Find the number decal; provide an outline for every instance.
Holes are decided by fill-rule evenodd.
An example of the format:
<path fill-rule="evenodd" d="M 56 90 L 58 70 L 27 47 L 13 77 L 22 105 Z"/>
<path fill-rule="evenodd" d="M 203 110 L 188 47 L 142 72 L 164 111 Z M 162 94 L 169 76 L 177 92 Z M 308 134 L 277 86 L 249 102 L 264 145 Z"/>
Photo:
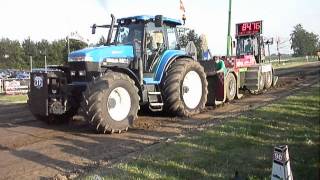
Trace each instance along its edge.
<path fill-rule="evenodd" d="M 34 79 L 34 86 L 39 89 L 43 87 L 43 78 L 40 76 L 35 76 Z"/>

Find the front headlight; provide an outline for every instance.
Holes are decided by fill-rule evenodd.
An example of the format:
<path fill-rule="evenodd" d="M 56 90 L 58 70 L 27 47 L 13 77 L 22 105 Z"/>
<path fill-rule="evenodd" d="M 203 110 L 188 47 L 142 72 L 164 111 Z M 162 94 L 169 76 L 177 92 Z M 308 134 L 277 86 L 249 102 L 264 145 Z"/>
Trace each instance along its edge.
<path fill-rule="evenodd" d="M 71 62 L 87 61 L 93 61 L 93 58 L 90 56 L 80 56 L 76 57 L 68 57 L 68 61 Z"/>
<path fill-rule="evenodd" d="M 107 66 L 107 65 L 118 64 L 129 64 L 130 60 L 126 58 L 106 58 L 104 59 L 103 60 L 102 65 Z"/>
<path fill-rule="evenodd" d="M 70 71 L 70 75 L 73 76 L 77 75 L 76 74 L 76 71 Z"/>
<path fill-rule="evenodd" d="M 79 76 L 86 76 L 86 71 L 82 70 L 84 71 L 79 71 Z"/>

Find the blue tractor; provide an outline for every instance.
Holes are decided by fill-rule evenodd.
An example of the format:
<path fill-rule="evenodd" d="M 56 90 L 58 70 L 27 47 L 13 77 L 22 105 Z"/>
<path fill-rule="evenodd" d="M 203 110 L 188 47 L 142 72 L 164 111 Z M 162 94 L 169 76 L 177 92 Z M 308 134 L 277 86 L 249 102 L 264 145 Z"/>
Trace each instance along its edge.
<path fill-rule="evenodd" d="M 28 101 L 32 114 L 39 119 L 47 121 L 62 121 L 70 118 L 80 111 L 84 114 L 89 123 L 101 133 L 110 133 L 127 131 L 129 127 L 133 125 L 133 121 L 137 119 L 137 113 L 141 106 L 146 106 L 152 111 L 163 111 L 175 116 L 189 116 L 200 113 L 205 107 L 208 93 L 206 75 L 202 66 L 193 58 L 191 54 L 184 51 L 179 47 L 177 26 L 182 25 L 180 21 L 159 15 L 155 16 L 135 16 L 116 20 L 112 14 L 112 21 L 110 25 L 92 25 L 92 33 L 96 32 L 96 28 L 108 28 L 109 32 L 106 44 L 103 46 L 83 49 L 69 53 L 68 62 L 65 66 L 54 66 L 31 72 L 31 87 Z"/>

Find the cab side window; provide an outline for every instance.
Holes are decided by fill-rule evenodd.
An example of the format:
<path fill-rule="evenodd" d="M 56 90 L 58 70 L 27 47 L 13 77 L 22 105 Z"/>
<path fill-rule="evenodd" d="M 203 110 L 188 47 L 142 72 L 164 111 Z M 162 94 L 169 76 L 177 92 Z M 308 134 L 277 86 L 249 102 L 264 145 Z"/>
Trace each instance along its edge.
<path fill-rule="evenodd" d="M 149 23 L 147 28 L 146 31 L 146 45 L 147 55 L 147 59 L 145 63 L 145 71 L 148 72 L 153 72 L 155 67 L 159 60 L 163 52 L 166 48 L 164 32 L 162 27 L 156 27 L 155 28 L 154 23 Z"/>
<path fill-rule="evenodd" d="M 176 32 L 175 28 L 169 28 L 171 27 L 167 28 L 168 44 L 169 47 L 167 48 L 173 50 L 177 49 L 177 43 L 178 45 L 177 39 Z"/>
<path fill-rule="evenodd" d="M 162 45 L 163 47 L 164 42 L 164 38 L 163 33 L 161 29 L 156 29 L 149 31 L 149 33 L 147 35 L 147 48 L 150 50 L 155 50 L 161 47 Z"/>

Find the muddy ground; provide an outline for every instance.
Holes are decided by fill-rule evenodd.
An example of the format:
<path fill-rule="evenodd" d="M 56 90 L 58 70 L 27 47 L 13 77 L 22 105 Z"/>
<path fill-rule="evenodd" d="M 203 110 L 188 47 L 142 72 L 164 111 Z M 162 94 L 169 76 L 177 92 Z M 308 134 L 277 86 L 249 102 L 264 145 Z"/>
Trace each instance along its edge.
<path fill-rule="evenodd" d="M 146 112 L 139 113 L 139 119 L 135 122 L 134 127 L 128 133 L 108 135 L 102 134 L 98 134 L 91 128 L 82 122 L 77 120 L 63 124 L 49 125 L 34 119 L 30 113 L 26 104 L 0 104 L 0 179 L 46 179 L 61 174 L 73 177 L 101 165 L 108 165 L 124 159 L 132 154 L 143 151 L 146 148 L 163 141 L 167 141 L 173 138 L 186 135 L 189 131 L 195 131 L 203 128 L 209 125 L 219 124 L 231 117 L 238 115 L 252 109 L 269 104 L 278 99 L 293 94 L 298 90 L 306 88 L 319 81 L 320 61 L 303 66 L 286 69 L 279 69 L 276 72 L 279 77 L 279 81 L 276 87 L 261 95 L 251 95 L 246 93 L 242 99 L 216 107 L 208 107 L 206 111 L 191 118 L 173 118 L 161 113 L 153 114 Z"/>

